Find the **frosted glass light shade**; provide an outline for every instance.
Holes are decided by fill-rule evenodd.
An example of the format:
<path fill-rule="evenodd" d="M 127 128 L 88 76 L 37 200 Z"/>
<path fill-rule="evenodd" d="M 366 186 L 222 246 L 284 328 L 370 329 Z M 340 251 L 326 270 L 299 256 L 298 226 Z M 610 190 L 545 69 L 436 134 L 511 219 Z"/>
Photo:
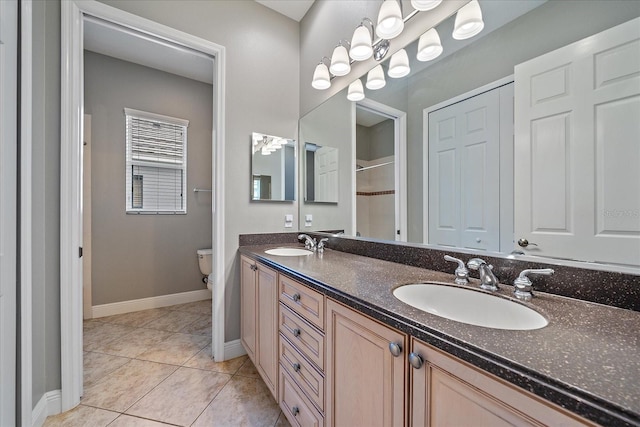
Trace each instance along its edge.
<path fill-rule="evenodd" d="M 381 6 L 378 17 L 376 28 L 376 33 L 378 37 L 388 40 L 396 37 L 404 30 L 404 23 L 400 6 L 397 0 L 384 0 Z"/>
<path fill-rule="evenodd" d="M 263 147 L 261 150 L 261 154 L 264 156 L 270 155 L 271 153 L 271 152 L 267 147 Z"/>
<path fill-rule="evenodd" d="M 411 4 L 414 9 L 421 11 L 426 11 L 431 10 L 437 7 L 442 1 L 443 0 L 411 0 Z"/>
<path fill-rule="evenodd" d="M 470 38 L 481 32 L 484 27 L 480 6 L 477 0 L 472 0 L 472 1 L 459 9 L 456 15 L 453 34 L 453 39 L 461 40 Z"/>
<path fill-rule="evenodd" d="M 432 28 L 429 30 L 420 37 L 418 45 L 417 58 L 420 61 L 429 61 L 434 59 L 438 57 L 443 51 L 443 49 L 439 35 L 435 28 Z"/>
<path fill-rule="evenodd" d="M 332 55 L 330 67 L 329 68 L 330 72 L 336 76 L 343 76 L 349 73 L 351 69 L 349 57 L 347 50 L 344 46 L 338 45 L 334 50 Z"/>
<path fill-rule="evenodd" d="M 374 68 L 368 72 L 367 78 L 366 87 L 371 90 L 375 90 L 383 88 L 386 84 L 385 78 L 384 76 L 384 72 L 381 65 L 379 65 Z"/>
<path fill-rule="evenodd" d="M 349 85 L 348 90 L 347 99 L 351 101 L 362 101 L 365 97 L 362 82 L 359 78 Z"/>
<path fill-rule="evenodd" d="M 364 25 L 360 25 L 355 30 L 352 38 L 349 56 L 356 61 L 363 61 L 368 59 L 373 55 L 372 42 L 372 36 L 368 28 Z"/>
<path fill-rule="evenodd" d="M 405 76 L 409 74 L 410 70 L 409 59 L 407 53 L 404 49 L 400 49 L 399 51 L 392 55 L 389 64 L 389 68 L 388 73 L 389 77 L 394 78 L 400 78 Z"/>
<path fill-rule="evenodd" d="M 331 85 L 328 67 L 323 63 L 321 63 L 316 66 L 313 77 L 312 83 L 312 87 L 319 90 L 323 90 L 329 88 Z"/>

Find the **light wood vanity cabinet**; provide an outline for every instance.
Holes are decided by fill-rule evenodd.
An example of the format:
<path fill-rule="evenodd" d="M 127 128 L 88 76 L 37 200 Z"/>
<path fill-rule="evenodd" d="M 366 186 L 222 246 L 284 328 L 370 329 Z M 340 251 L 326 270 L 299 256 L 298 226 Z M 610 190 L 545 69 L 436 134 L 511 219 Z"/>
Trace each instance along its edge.
<path fill-rule="evenodd" d="M 327 355 L 326 378 L 327 400 L 325 417 L 328 426 L 406 426 L 406 388 L 407 356 L 405 352 L 408 336 L 379 323 L 335 301 L 327 299 Z M 395 357 L 390 348 L 391 342 L 395 345 Z"/>
<path fill-rule="evenodd" d="M 595 424 L 442 351 L 379 322 L 261 264 L 242 255 L 241 282 L 241 341 L 292 426 L 396 426 L 429 427 L 470 425 L 477 426 L 591 426 Z"/>
<path fill-rule="evenodd" d="M 325 299 L 324 295 L 284 275 L 280 275 L 278 280 L 279 294 L 279 350 L 280 372 L 279 405 L 292 426 L 324 426 L 325 392 L 325 337 L 324 333 Z"/>
<path fill-rule="evenodd" d="M 502 380 L 420 341 L 412 339 L 410 386 L 411 403 L 410 408 L 410 421 L 412 427 L 431 426 L 549 426 L 593 426 L 593 424 Z"/>
<path fill-rule="evenodd" d="M 278 273 L 271 269 L 242 255 L 241 260 L 241 341 L 247 352 L 272 394 L 277 400 L 278 388 L 278 312 L 277 300 L 278 290 L 277 281 Z"/>

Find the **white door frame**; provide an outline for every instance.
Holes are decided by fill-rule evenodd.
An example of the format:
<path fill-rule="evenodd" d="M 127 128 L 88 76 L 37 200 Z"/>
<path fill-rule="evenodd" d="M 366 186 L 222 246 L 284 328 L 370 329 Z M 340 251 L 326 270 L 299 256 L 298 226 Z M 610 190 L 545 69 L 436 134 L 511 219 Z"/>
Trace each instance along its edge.
<path fill-rule="evenodd" d="M 429 114 L 435 111 L 449 106 L 486 92 L 514 82 L 514 76 L 510 75 L 447 100 L 434 105 L 423 110 L 423 176 L 422 180 L 423 190 L 423 213 L 422 217 L 423 225 L 423 243 L 428 243 L 428 222 L 429 202 L 428 198 L 429 182 L 428 152 L 429 150 Z M 499 163 L 510 161 L 508 153 L 513 151 L 513 141 L 508 141 L 503 135 L 505 131 L 501 126 L 500 132 L 501 136 L 500 151 L 501 149 L 500 159 L 496 159 Z M 506 197 L 501 187 L 501 200 Z M 513 123 L 510 124 L 511 134 L 513 131 Z M 500 180 L 504 178 L 501 171 Z M 510 198 L 512 205 L 513 194 Z M 501 236 L 504 234 L 501 227 Z M 502 245 L 502 236 L 501 238 L 501 247 Z M 510 217 L 513 218 L 513 213 Z"/>
<path fill-rule="evenodd" d="M 366 98 L 354 104 L 381 115 L 388 117 L 394 121 L 394 168 L 395 212 L 395 231 L 394 229 L 395 240 L 402 241 L 407 241 L 407 170 L 406 162 L 407 128 L 407 113 L 371 99 Z M 356 166 L 355 143 L 354 144 L 351 172 L 352 176 L 353 199 L 352 224 L 352 229 L 355 233 L 357 229 L 357 218 L 356 173 Z M 396 230 L 400 230 L 399 235 Z"/>
<path fill-rule="evenodd" d="M 212 323 L 212 352 L 217 360 L 224 361 L 224 286 L 224 197 L 225 93 L 225 47 L 92 0 L 70 0 L 61 2 L 61 168 L 60 281 L 61 317 L 61 407 L 63 412 L 79 404 L 82 393 L 82 315 L 83 311 L 82 290 L 82 261 L 78 253 L 82 243 L 82 148 L 84 101 L 83 38 L 83 16 L 89 15 L 179 44 L 214 57 L 213 78 L 213 95 L 214 105 L 212 141 L 212 240 L 214 272 Z"/>
<path fill-rule="evenodd" d="M 16 421 L 16 380 L 16 286 L 17 280 L 16 257 L 17 237 L 16 228 L 18 222 L 17 213 L 17 193 L 18 171 L 17 167 L 18 151 L 18 136 L 16 106 L 18 105 L 17 81 L 18 73 L 18 2 L 0 2 L 0 66 L 0 167 L 2 171 L 0 178 L 0 425 L 14 425 Z"/>

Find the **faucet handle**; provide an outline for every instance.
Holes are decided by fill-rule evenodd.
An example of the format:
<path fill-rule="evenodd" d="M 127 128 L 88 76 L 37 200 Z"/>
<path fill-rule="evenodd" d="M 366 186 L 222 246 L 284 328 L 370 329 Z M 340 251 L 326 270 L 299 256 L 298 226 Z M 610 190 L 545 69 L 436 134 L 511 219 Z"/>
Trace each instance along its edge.
<path fill-rule="evenodd" d="M 546 275 L 548 276 L 554 273 L 553 269 L 545 268 L 547 269 L 526 269 L 522 271 L 519 275 L 514 281 L 514 294 L 516 298 L 521 299 L 527 301 L 531 299 L 533 295 L 532 292 L 533 285 L 531 281 L 528 276 L 531 275 Z"/>
<path fill-rule="evenodd" d="M 318 252 L 322 253 L 324 250 L 325 246 L 325 242 L 326 242 L 330 239 L 326 238 L 322 238 L 317 244 L 316 247 Z"/>
<path fill-rule="evenodd" d="M 460 259 L 447 255 L 445 255 L 444 258 L 447 261 L 453 262 L 457 262 L 458 266 L 455 271 L 455 277 L 454 283 L 461 285 L 465 285 L 469 283 L 468 278 L 469 271 L 466 267 L 464 262 Z"/>

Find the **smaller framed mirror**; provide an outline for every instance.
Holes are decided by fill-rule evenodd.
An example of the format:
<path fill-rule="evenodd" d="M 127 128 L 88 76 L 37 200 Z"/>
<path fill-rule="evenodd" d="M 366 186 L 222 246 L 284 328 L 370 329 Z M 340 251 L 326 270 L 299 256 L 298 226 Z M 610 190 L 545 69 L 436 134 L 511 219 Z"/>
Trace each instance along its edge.
<path fill-rule="evenodd" d="M 305 184 L 305 202 L 310 203 L 338 203 L 338 162 L 339 157 L 337 148 L 319 145 L 307 142 L 304 146 Z"/>
<path fill-rule="evenodd" d="M 251 149 L 251 180 L 250 197 L 252 201 L 274 201 L 287 202 L 296 200 L 296 140 L 254 132 L 252 136 Z"/>

